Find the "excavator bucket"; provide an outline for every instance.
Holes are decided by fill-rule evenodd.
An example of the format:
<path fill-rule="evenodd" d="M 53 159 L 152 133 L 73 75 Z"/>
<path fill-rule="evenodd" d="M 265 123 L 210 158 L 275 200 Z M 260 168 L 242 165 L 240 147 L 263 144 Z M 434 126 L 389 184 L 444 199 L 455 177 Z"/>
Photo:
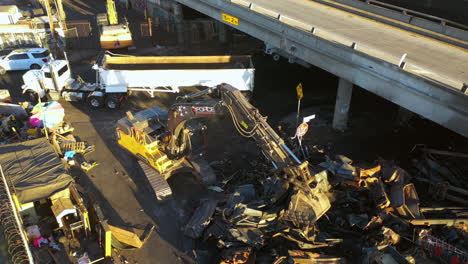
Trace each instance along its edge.
<path fill-rule="evenodd" d="M 317 184 L 315 188 L 311 188 L 308 184 L 300 184 L 300 182 L 295 182 L 294 191 L 291 197 L 289 205 L 282 216 L 284 220 L 292 222 L 296 227 L 304 228 L 311 226 L 330 209 L 331 205 L 330 201 L 327 195 L 330 187 L 327 178 L 326 170 L 313 176 L 316 180 Z"/>

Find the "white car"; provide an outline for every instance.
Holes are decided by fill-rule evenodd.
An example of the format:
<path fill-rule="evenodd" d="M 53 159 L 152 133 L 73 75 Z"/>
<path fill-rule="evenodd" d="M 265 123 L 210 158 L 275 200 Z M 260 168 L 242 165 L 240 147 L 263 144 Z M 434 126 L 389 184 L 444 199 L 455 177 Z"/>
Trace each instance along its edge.
<path fill-rule="evenodd" d="M 14 50 L 6 56 L 0 57 L 0 76 L 8 71 L 19 70 L 40 69 L 46 62 L 50 61 L 50 55 L 48 50 L 43 48 L 31 48 L 29 49 L 20 49 Z"/>

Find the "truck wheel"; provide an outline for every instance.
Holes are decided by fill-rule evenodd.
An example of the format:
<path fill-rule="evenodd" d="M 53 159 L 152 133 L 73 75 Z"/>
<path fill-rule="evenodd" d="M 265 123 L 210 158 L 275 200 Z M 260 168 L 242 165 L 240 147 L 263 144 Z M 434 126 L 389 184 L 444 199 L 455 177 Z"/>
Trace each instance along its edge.
<path fill-rule="evenodd" d="M 105 100 L 105 104 L 108 109 L 118 109 L 120 106 L 120 101 L 118 96 L 116 95 L 108 95 Z"/>
<path fill-rule="evenodd" d="M 88 101 L 89 105 L 93 107 L 94 108 L 98 108 L 102 107 L 103 103 L 103 98 L 100 96 L 90 96 L 88 99 Z"/>
<path fill-rule="evenodd" d="M 0 67 L 0 75 L 4 75 L 6 72 L 6 70 L 2 67 Z"/>
<path fill-rule="evenodd" d="M 30 101 L 32 103 L 37 103 L 39 97 L 37 93 L 33 91 L 28 91 L 27 93 L 26 91 L 26 95 L 28 99 L 28 101 Z"/>
<path fill-rule="evenodd" d="M 30 69 L 41 69 L 41 66 L 37 64 L 32 64 L 30 67 Z"/>

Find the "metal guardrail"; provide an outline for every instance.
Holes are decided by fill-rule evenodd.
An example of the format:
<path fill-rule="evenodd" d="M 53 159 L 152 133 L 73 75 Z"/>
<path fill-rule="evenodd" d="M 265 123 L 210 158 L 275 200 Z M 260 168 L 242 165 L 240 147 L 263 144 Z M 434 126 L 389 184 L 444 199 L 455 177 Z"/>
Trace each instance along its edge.
<path fill-rule="evenodd" d="M 440 23 L 441 25 L 446 26 L 446 25 L 458 28 L 464 30 L 468 30 L 468 26 L 460 23 L 456 22 L 443 18 L 427 14 L 409 9 L 393 5 L 379 1 L 375 0 L 359 0 L 359 1 L 367 3 L 367 4 L 385 8 L 400 12 L 405 15 L 418 17 L 423 18 Z"/>

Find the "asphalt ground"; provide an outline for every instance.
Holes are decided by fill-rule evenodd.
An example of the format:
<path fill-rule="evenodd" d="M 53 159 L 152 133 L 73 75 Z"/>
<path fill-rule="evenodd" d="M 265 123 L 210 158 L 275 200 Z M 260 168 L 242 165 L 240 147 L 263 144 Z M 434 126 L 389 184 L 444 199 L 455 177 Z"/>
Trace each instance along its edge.
<path fill-rule="evenodd" d="M 301 81 L 304 87 L 301 116 L 316 114 L 317 118 L 311 122 L 309 131 L 304 140 L 304 144 L 323 150 L 330 155 L 343 154 L 355 160 L 373 161 L 379 157 L 403 162 L 414 144 L 421 143 L 437 148 L 468 152 L 467 140 L 431 122 L 416 117 L 402 127 L 395 124 L 397 106 L 358 88 L 354 89 L 348 130 L 344 132 L 333 131 L 331 125 L 338 78 L 316 68 L 306 69 L 298 65 L 288 64 L 284 59 L 277 62 L 255 51 L 258 44 L 254 41 L 246 40 L 234 50 L 218 43 L 184 49 L 175 47 L 158 49 L 136 49 L 136 53 L 161 55 L 238 54 L 255 54 L 254 61 L 256 71 L 253 104 L 257 106 L 262 114 L 267 115 L 273 128 L 281 125 L 286 128 L 282 134 L 285 139 L 293 136 L 297 101 L 294 87 Z M 67 121 L 75 128 L 74 135 L 80 139 L 96 146 L 96 150 L 85 157 L 91 161 L 96 161 L 101 164 L 86 174 L 72 170 L 72 174 L 80 185 L 100 204 L 110 224 L 129 227 L 143 227 L 150 223 L 157 227 L 142 249 L 118 252 L 131 263 L 195 263 L 191 257 L 193 248 L 205 250 L 212 246 L 199 241 L 193 241 L 183 236 L 182 230 L 201 199 L 213 194 L 187 174 L 174 175 L 169 181 L 174 193 L 174 199 L 166 203 L 157 202 L 134 158 L 117 145 L 114 135 L 115 124 L 128 110 L 136 111 L 156 105 L 166 108 L 174 102 L 175 94 L 163 94 L 152 98 L 141 93 L 131 95 L 120 110 L 92 109 L 88 106 L 78 103 L 61 102 L 65 108 Z M 207 143 L 202 146 L 206 153 L 206 159 L 210 162 L 226 161 L 222 173 L 217 175 L 219 180 L 235 175 L 233 182 L 241 182 L 246 175 L 254 173 L 255 161 L 259 156 L 257 145 L 237 135 L 229 118 L 217 118 L 204 122 L 208 125 Z M 94 73 L 91 67 L 97 51 L 75 50 L 70 55 L 73 59 L 71 66 L 74 73 L 82 76 L 87 81 L 94 82 Z M 16 102 L 21 100 L 22 72 L 10 72 L 0 78 L 0 89 L 9 89 Z M 68 1 L 90 12 L 102 12 L 103 1 Z M 182 92 L 189 92 L 195 89 L 187 89 Z"/>

